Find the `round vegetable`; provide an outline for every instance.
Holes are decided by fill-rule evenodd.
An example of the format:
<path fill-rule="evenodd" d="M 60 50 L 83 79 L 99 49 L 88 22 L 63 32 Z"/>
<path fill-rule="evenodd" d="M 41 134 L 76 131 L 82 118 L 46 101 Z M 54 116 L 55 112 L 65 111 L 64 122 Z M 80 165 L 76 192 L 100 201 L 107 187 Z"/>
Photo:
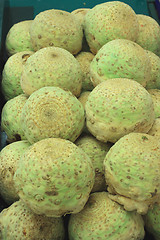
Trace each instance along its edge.
<path fill-rule="evenodd" d="M 73 143 L 65 139 L 53 138 L 47 138 L 49 139 L 44 139 L 32 145 L 22 156 L 14 176 L 15 185 L 19 196 L 34 213 L 39 214 L 43 214 L 50 217 L 59 217 L 71 213 L 76 213 L 82 210 L 88 199 L 94 183 L 94 179 L 95 175 L 91 160 L 82 150 Z"/>

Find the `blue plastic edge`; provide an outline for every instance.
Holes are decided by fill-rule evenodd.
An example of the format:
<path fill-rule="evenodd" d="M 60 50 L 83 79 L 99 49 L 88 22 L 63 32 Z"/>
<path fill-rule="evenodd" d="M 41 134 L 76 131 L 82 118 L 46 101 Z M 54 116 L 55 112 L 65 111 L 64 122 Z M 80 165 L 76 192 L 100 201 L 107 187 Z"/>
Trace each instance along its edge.
<path fill-rule="evenodd" d="M 160 19 L 160 1 L 159 0 L 155 0 L 155 3 L 158 14 L 158 15 Z"/>
<path fill-rule="evenodd" d="M 58 9 L 65 10 L 70 12 L 76 9 L 81 8 L 91 8 L 98 4 L 103 3 L 108 1 L 102 0 L 103 1 L 97 0 L 91 0 L 93 1 L 87 0 L 75 0 L 77 1 L 70 0 L 64 1 L 66 0 L 58 0 L 60 1 L 54 0 L 50 0 L 46 1 L 42 0 L 5 0 L 5 6 L 10 7 L 18 7 L 33 6 L 34 8 L 34 14 L 36 15 L 40 12 L 45 10 L 53 8 Z M 123 0 L 122 2 L 126 3 L 126 4 L 130 5 L 137 14 L 144 14 L 149 15 L 149 13 L 147 5 L 147 0 Z M 111 1 L 115 1 L 113 0 L 108 0 Z"/>

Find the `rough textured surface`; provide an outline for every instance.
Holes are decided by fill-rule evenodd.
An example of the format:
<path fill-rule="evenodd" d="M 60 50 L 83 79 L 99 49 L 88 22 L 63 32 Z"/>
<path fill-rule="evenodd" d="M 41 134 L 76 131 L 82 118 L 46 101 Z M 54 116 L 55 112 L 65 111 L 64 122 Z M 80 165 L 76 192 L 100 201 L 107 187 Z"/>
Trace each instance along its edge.
<path fill-rule="evenodd" d="M 14 186 L 13 177 L 16 170 L 18 161 L 20 161 L 20 158 L 23 153 L 30 145 L 28 141 L 24 140 L 22 141 L 18 141 L 5 146 L 1 151 L 0 154 L 0 170 L 1 168 L 0 175 L 0 194 L 5 201 L 6 203 L 10 204 L 18 200 L 19 198 L 17 194 Z"/>
<path fill-rule="evenodd" d="M 121 78 L 117 78 L 113 79 L 110 79 L 101 83 L 95 87 L 89 95 L 85 106 L 86 116 L 86 124 L 89 131 L 99 140 L 103 142 L 115 142 L 123 136 L 131 132 L 142 132 L 147 133 L 152 126 L 155 118 L 154 107 L 152 99 L 150 95 L 147 91 L 142 85 L 137 82 L 133 80 Z"/>
<path fill-rule="evenodd" d="M 123 137 L 112 146 L 108 152 L 104 160 L 105 175 L 106 183 L 109 186 L 107 190 L 111 193 L 110 198 L 118 202 L 123 205 L 126 210 L 130 211 L 137 210 L 141 214 L 146 214 L 148 210 L 148 207 L 150 207 L 159 199 L 160 195 L 160 174 L 159 176 L 160 162 L 159 160 L 160 156 L 160 145 L 156 138 L 147 134 L 137 133 L 131 133 Z"/>
<path fill-rule="evenodd" d="M 77 19 L 80 23 L 83 29 L 84 22 L 84 18 L 86 14 L 90 9 L 91 8 L 78 8 L 80 9 L 76 9 L 71 12 L 71 14 L 73 14 Z"/>
<path fill-rule="evenodd" d="M 98 85 L 101 82 L 113 78 L 129 78 L 135 80 L 141 84 L 145 87 L 148 80 L 150 80 L 151 72 L 151 66 L 150 60 L 147 54 L 143 48 L 136 43 L 129 40 L 123 39 L 116 39 L 105 44 L 98 52 L 92 61 L 90 65 L 90 70 L 91 80 L 94 86 Z"/>
<path fill-rule="evenodd" d="M 76 58 L 80 64 L 82 72 L 83 72 L 84 78 L 83 76 L 82 86 L 82 90 L 85 91 L 90 91 L 94 89 L 92 88 L 94 88 L 90 78 L 90 64 L 94 57 L 94 55 L 92 53 L 88 52 L 80 52 L 76 57 Z"/>
<path fill-rule="evenodd" d="M 99 141 L 94 137 L 91 135 L 83 135 L 85 136 L 81 136 L 76 140 L 75 144 L 83 150 L 90 158 L 92 162 L 95 172 L 95 181 L 94 185 L 92 189 L 92 192 L 102 191 L 106 190 L 106 186 L 104 174 L 103 163 L 105 157 L 107 153 L 112 145 L 111 143 L 103 143 Z"/>
<path fill-rule="evenodd" d="M 85 35 L 91 51 L 95 54 L 96 54 L 99 49 L 105 44 L 110 41 L 117 38 L 122 39 L 128 39 L 134 41 L 136 40 L 138 34 L 139 26 L 136 14 L 130 6 L 122 2 L 118 1 L 109 1 L 111 2 L 107 2 L 100 4 L 99 4 L 94 7 L 86 14 L 84 24 Z"/>
<path fill-rule="evenodd" d="M 160 89 L 148 89 L 148 91 L 152 98 L 154 106 L 155 116 L 156 118 L 160 117 Z"/>
<path fill-rule="evenodd" d="M 83 31 L 82 47 L 81 51 L 85 51 L 90 52 L 90 49 L 86 40 L 84 33 L 84 18 L 86 14 L 90 9 L 88 8 L 78 8 L 80 9 L 76 9 L 70 13 L 75 16 L 75 19 L 76 17 L 79 23 L 82 27 Z"/>
<path fill-rule="evenodd" d="M 6 100 L 8 100 L 19 95 L 23 93 L 23 91 L 20 84 L 21 75 L 25 64 L 27 60 L 34 52 L 30 51 L 23 51 L 21 52 L 15 53 L 15 54 L 10 57 L 9 57 L 4 66 L 3 72 L 2 75 L 2 81 L 1 85 L 2 89 L 2 92 Z"/>
<path fill-rule="evenodd" d="M 22 21 L 15 24 L 11 27 L 7 35 L 5 45 L 6 43 L 6 49 L 8 53 L 9 56 L 14 54 L 18 52 L 25 51 L 33 51 L 33 48 L 31 42 L 29 31 L 31 24 L 33 20 L 25 20 L 27 21 Z"/>
<path fill-rule="evenodd" d="M 156 137 L 160 138 L 160 118 L 156 118 L 153 124 L 151 129 L 149 130 L 148 134 Z"/>
<path fill-rule="evenodd" d="M 154 208 L 149 209 L 149 210 L 145 216 L 144 215 L 145 228 L 146 228 L 148 232 L 152 233 L 155 239 L 156 240 L 160 240 L 160 203 L 156 203 L 153 207 Z"/>
<path fill-rule="evenodd" d="M 81 103 L 83 105 L 84 111 L 85 109 L 85 105 L 88 99 L 89 93 L 90 95 L 91 91 L 84 91 L 84 93 L 83 91 L 78 99 Z"/>
<path fill-rule="evenodd" d="M 34 214 L 31 210 L 26 207 L 24 203 L 21 200 L 16 202 L 9 207 L 3 210 L 0 214 L 0 239 L 7 240 L 54 240 L 64 240 L 65 231 L 62 218 L 49 218 L 47 217 Z"/>
<path fill-rule="evenodd" d="M 36 51 L 44 47 L 53 46 L 63 48 L 67 50 L 73 54 L 77 54 L 81 49 L 82 47 L 82 43 L 83 33 L 81 24 L 79 22 L 74 15 L 68 12 L 60 10 L 52 9 L 51 9 L 39 13 L 34 19 L 31 25 L 30 32 L 31 39 L 34 50 Z"/>
<path fill-rule="evenodd" d="M 49 86 L 54 86 L 69 90 L 75 95 L 78 96 L 80 95 L 82 85 L 83 75 L 80 65 L 73 55 L 71 53 L 64 49 L 56 47 L 48 47 L 40 50 L 30 57 L 26 63 L 22 73 L 21 82 L 21 86 L 24 92 L 29 95 L 35 91 L 42 87 Z"/>
<path fill-rule="evenodd" d="M 59 217 L 71 213 L 76 213 L 82 210 L 89 197 L 92 188 L 94 183 L 94 179 L 95 175 L 91 160 L 84 152 L 73 143 L 67 140 L 55 138 L 49 138 L 40 141 L 32 145 L 23 155 L 14 176 L 15 184 L 20 198 L 37 214 L 43 214 L 50 217 Z"/>
<path fill-rule="evenodd" d="M 140 45 L 145 49 L 153 52 L 159 56 L 160 56 L 160 27 L 156 20 L 153 18 L 152 17 L 141 14 L 137 14 L 137 19 L 139 23 L 139 29 L 138 36 L 136 40 L 136 42 Z"/>
<path fill-rule="evenodd" d="M 27 100 L 27 96 L 25 94 L 21 94 L 7 101 L 3 107 L 1 115 L 1 130 L 5 132 L 7 135 L 7 140 L 8 142 L 12 142 L 20 140 L 26 140 L 21 124 L 21 116 L 22 110 Z"/>
<path fill-rule="evenodd" d="M 134 212 L 128 212 L 124 210 L 122 206 L 109 199 L 107 192 L 103 192 L 99 193 L 92 193 L 84 209 L 80 213 L 71 215 L 69 222 L 69 240 L 79 240 L 83 239 L 88 240 L 105 240 L 103 239 L 112 240 L 119 240 L 121 239 L 126 240 L 130 239 L 135 240 L 143 240 L 144 236 L 144 224 L 143 220 L 141 216 Z"/>
<path fill-rule="evenodd" d="M 157 55 L 150 51 L 146 50 L 145 50 L 150 60 L 151 66 L 151 74 L 150 78 L 147 82 L 146 87 L 146 89 L 160 89 L 160 59 Z"/>
<path fill-rule="evenodd" d="M 44 87 L 31 94 L 26 103 L 22 111 L 21 120 L 21 124 L 25 135 L 29 142 L 33 143 L 45 138 L 54 137 L 58 137 L 62 138 L 67 139 L 74 142 L 78 137 L 81 133 L 83 129 L 85 120 L 84 110 L 82 104 L 78 100 L 70 91 L 66 91 L 58 87 Z"/>

